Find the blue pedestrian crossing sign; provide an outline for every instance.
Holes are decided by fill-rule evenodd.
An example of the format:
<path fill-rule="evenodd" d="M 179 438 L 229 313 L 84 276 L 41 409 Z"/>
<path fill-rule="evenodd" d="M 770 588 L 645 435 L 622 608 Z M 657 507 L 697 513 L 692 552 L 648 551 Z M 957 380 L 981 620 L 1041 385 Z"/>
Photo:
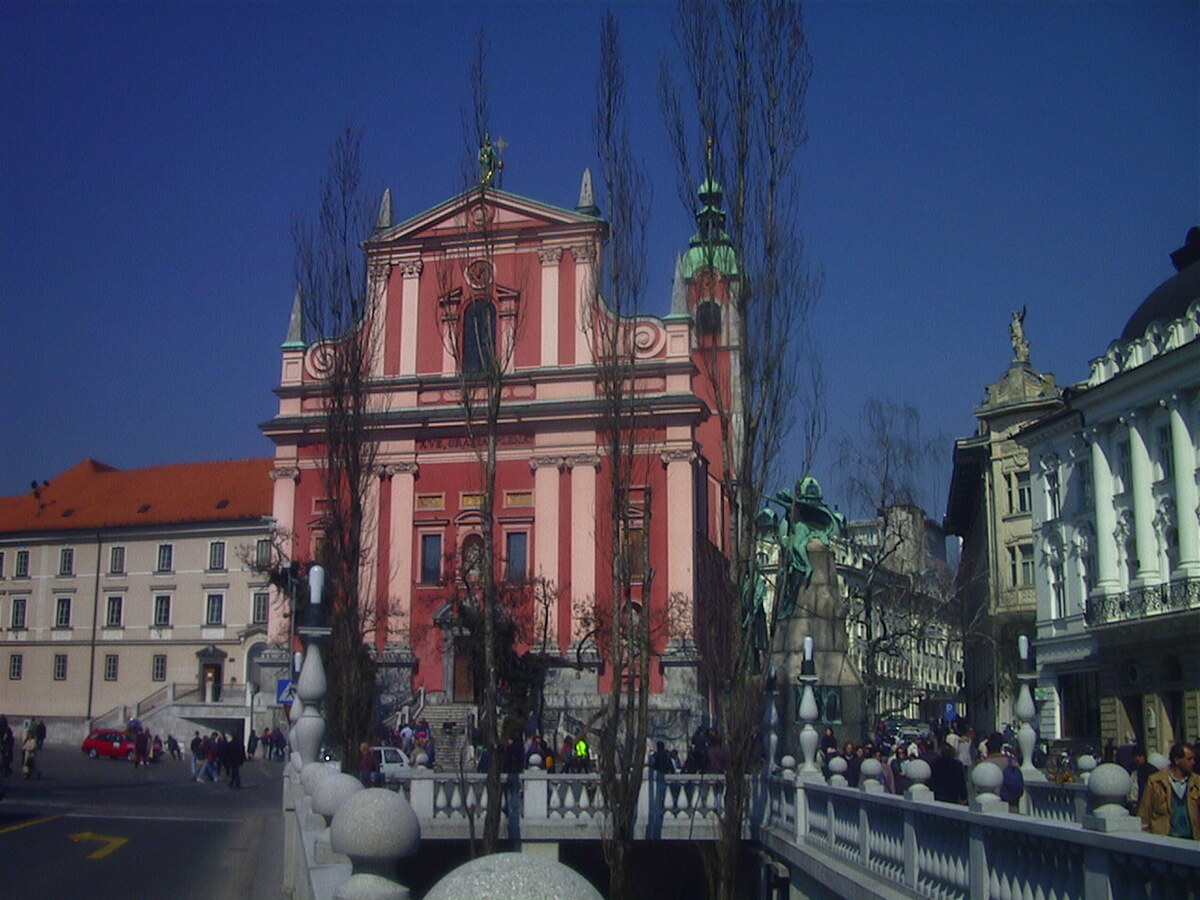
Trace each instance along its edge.
<path fill-rule="evenodd" d="M 294 683 L 288 678 L 281 678 L 277 680 L 277 695 L 276 702 L 280 705 L 290 706 L 296 700 Z"/>

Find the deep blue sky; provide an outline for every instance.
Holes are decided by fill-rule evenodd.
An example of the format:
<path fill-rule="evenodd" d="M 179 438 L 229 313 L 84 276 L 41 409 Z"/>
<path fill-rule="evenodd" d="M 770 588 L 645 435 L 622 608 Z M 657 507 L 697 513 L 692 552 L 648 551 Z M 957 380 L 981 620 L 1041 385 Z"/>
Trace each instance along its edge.
<path fill-rule="evenodd" d="M 365 168 L 371 185 L 391 188 L 397 220 L 420 212 L 456 192 L 463 144 L 460 120 L 476 29 L 487 27 L 493 129 L 507 141 L 505 189 L 573 207 L 583 167 L 594 164 L 590 131 L 601 6 L 588 3 L 9 3 L 0 6 L 0 335 L 0 494 L 18 493 L 88 456 L 122 467 L 270 454 L 255 425 L 270 417 L 292 290 L 290 221 L 312 209 L 330 141 L 348 121 L 365 129 Z M 857 409 L 872 394 L 917 406 L 927 430 L 951 437 L 972 432 L 972 408 L 1009 363 L 1009 312 L 1026 303 L 1034 364 L 1068 382 L 1081 380 L 1146 293 L 1173 272 L 1167 256 L 1200 219 L 1200 7 L 1196 3 L 815 3 L 806 10 L 814 67 L 808 110 L 809 142 L 801 152 L 803 222 L 810 258 L 826 272 L 819 318 L 831 387 L 832 431 L 817 469 L 829 481 L 835 434 L 854 427 Z M 655 185 L 648 312 L 666 312 L 673 258 L 693 229 L 676 196 L 656 99 L 657 59 L 670 51 L 671 3 L 616 4 L 630 69 L 635 139 Z M 926 501 L 939 516 L 945 499 L 939 487 Z"/>

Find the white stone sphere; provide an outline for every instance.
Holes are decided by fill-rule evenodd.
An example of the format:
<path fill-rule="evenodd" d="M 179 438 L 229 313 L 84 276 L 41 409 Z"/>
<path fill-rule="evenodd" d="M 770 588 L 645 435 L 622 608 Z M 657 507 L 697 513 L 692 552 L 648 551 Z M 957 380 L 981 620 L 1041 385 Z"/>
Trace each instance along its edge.
<path fill-rule="evenodd" d="M 337 774 L 336 770 L 330 768 L 325 762 L 306 762 L 300 770 L 301 783 L 307 795 L 312 796 L 318 783 L 328 777 Z"/>
<path fill-rule="evenodd" d="M 541 756 L 535 753 L 530 756 L 528 762 L 530 768 L 541 768 L 543 760 Z"/>
<path fill-rule="evenodd" d="M 906 760 L 903 769 L 904 773 L 911 781 L 923 784 L 931 777 L 931 768 L 925 760 L 918 758 Z"/>
<path fill-rule="evenodd" d="M 1077 760 L 1076 764 L 1078 769 L 1082 772 L 1089 772 L 1097 768 L 1097 760 L 1092 754 L 1082 754 Z"/>
<path fill-rule="evenodd" d="M 332 851 L 345 854 L 355 861 L 363 861 L 372 867 L 410 855 L 416 851 L 420 837 L 420 826 L 416 815 L 402 794 L 381 788 L 368 788 L 355 793 L 345 799 L 335 813 L 331 826 L 330 838 Z"/>
<path fill-rule="evenodd" d="M 429 763 L 429 758 L 427 754 L 422 752 L 416 754 L 412 761 L 412 765 L 415 767 L 428 767 Z"/>
<path fill-rule="evenodd" d="M 1168 758 L 1164 755 L 1155 751 L 1147 756 L 1147 762 L 1159 771 L 1166 769 L 1169 764 Z"/>
<path fill-rule="evenodd" d="M 562 863 L 543 857 L 517 853 L 500 853 L 481 857 L 464 864 L 443 877 L 425 896 L 425 900 L 539 900 L 603 900 L 603 895 L 579 874 Z"/>
<path fill-rule="evenodd" d="M 995 793 L 1003 783 L 1003 771 L 994 763 L 985 761 L 977 764 L 973 769 L 971 775 L 971 781 L 980 793 Z"/>
<path fill-rule="evenodd" d="M 833 756 L 828 763 L 828 767 L 831 772 L 835 774 L 842 775 L 847 771 L 847 762 L 842 756 Z"/>
<path fill-rule="evenodd" d="M 312 808 L 315 813 L 327 817 L 332 817 L 343 802 L 352 795 L 365 789 L 359 779 L 346 773 L 338 773 L 320 780 L 316 785 L 312 793 Z"/>
<path fill-rule="evenodd" d="M 860 769 L 860 774 L 868 778 L 878 778 L 882 771 L 882 765 L 877 759 L 871 758 L 867 758 L 862 763 Z"/>
<path fill-rule="evenodd" d="M 1099 766 L 1091 773 L 1088 782 L 1088 788 L 1091 794 L 1103 802 L 1114 803 L 1122 802 L 1129 792 L 1131 779 L 1129 774 L 1124 767 L 1115 763 L 1107 763 Z"/>
<path fill-rule="evenodd" d="M 337 887 L 334 893 L 334 900 L 410 900 L 410 893 L 408 889 L 389 879 L 374 873 L 357 873 Z"/>
<path fill-rule="evenodd" d="M 779 762 L 782 769 L 787 770 L 795 769 L 796 765 L 796 759 L 791 755 L 784 755 Z"/>

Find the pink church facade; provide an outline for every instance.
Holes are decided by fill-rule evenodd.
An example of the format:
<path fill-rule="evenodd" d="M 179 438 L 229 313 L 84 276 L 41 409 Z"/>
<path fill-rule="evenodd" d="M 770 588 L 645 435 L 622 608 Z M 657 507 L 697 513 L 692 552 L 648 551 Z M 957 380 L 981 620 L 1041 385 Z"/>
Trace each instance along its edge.
<path fill-rule="evenodd" d="M 507 369 L 498 426 L 495 552 L 512 581 L 538 585 L 542 599 L 528 601 L 533 646 L 565 661 L 594 658 L 587 644 L 589 609 L 606 601 L 606 523 L 611 491 L 598 389 L 593 317 L 608 314 L 595 295 L 609 226 L 587 205 L 576 211 L 551 206 L 488 187 L 458 196 L 398 225 L 383 220 L 365 246 L 374 310 L 366 327 L 372 330 L 372 435 L 377 444 L 377 476 L 371 483 L 368 559 L 363 567 L 377 614 L 370 640 L 391 684 L 381 700 L 395 704 L 421 688 L 432 702 L 470 702 L 471 689 L 456 658 L 453 624 L 445 614 L 465 545 L 479 539 L 482 472 L 462 408 L 460 364 L 471 349 L 463 328 L 482 310 Z M 699 300 L 726 293 L 704 270 L 678 279 L 667 316 L 639 315 L 622 323 L 636 357 L 635 389 L 641 405 L 632 504 L 646 510 L 644 539 L 654 575 L 640 600 L 656 622 L 651 704 L 683 725 L 702 712 L 693 639 L 701 607 L 697 564 L 701 545 L 722 547 L 721 457 L 712 383 L 706 378 L 693 309 Z M 294 324 L 282 351 L 278 414 L 262 427 L 275 445 L 273 512 L 292 559 L 311 560 L 322 522 L 320 343 L 305 344 Z M 547 702 L 578 710 L 607 689 L 601 665 L 551 674 Z M 286 640 L 287 623 L 272 610 L 271 633 L 276 641 Z M 732 343 L 709 328 L 709 340 Z"/>

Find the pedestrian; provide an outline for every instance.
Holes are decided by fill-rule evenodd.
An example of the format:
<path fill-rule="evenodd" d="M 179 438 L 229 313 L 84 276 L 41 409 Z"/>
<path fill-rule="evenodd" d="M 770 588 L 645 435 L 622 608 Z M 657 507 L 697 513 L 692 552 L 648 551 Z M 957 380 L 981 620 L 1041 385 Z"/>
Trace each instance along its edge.
<path fill-rule="evenodd" d="M 932 792 L 936 801 L 964 805 L 967 800 L 967 788 L 964 768 L 959 761 L 954 750 L 948 742 L 942 742 L 939 752 L 932 765 L 928 785 Z"/>
<path fill-rule="evenodd" d="M 192 754 L 192 761 L 191 776 L 194 778 L 198 776 L 205 758 L 202 753 L 203 747 L 203 740 L 197 730 L 189 746 Z"/>
<path fill-rule="evenodd" d="M 1148 762 L 1145 748 L 1141 743 L 1133 745 L 1131 759 L 1131 787 L 1127 800 L 1131 810 L 1136 813 L 1139 808 L 1139 802 L 1145 791 L 1146 783 L 1151 776 L 1157 773 L 1158 769 Z"/>
<path fill-rule="evenodd" d="M 728 756 L 719 732 L 715 728 L 710 730 L 706 758 L 706 772 L 718 774 L 724 773 L 728 763 Z"/>
<path fill-rule="evenodd" d="M 506 777 L 507 835 L 510 841 L 520 842 L 521 784 L 521 774 L 524 768 L 524 756 L 519 734 L 514 734 L 509 737 L 502 759 L 502 771 Z"/>
<path fill-rule="evenodd" d="M 960 739 L 957 750 L 957 757 L 964 770 L 970 769 L 974 762 L 976 750 L 977 736 L 974 727 L 968 727 L 964 736 Z"/>
<path fill-rule="evenodd" d="M 247 758 L 253 761 L 259 741 L 257 733 L 251 728 L 247 746 Z"/>
<path fill-rule="evenodd" d="M 287 744 L 287 737 L 280 728 L 276 728 L 272 735 L 274 751 L 274 758 L 278 761 L 282 761 L 285 756 L 285 751 Z"/>
<path fill-rule="evenodd" d="M 364 787 L 374 787 L 377 781 L 376 776 L 379 770 L 379 762 L 375 753 L 367 742 L 361 742 L 359 749 L 360 754 L 359 763 L 359 777 Z"/>
<path fill-rule="evenodd" d="M 1140 801 L 1138 813 L 1143 823 L 1143 830 L 1153 834 L 1200 840 L 1200 776 L 1195 771 L 1196 756 L 1193 747 L 1183 743 L 1176 743 L 1169 750 L 1167 768 L 1149 777 Z"/>
<path fill-rule="evenodd" d="M 241 789 L 240 769 L 245 760 L 245 751 L 241 739 L 235 736 L 228 743 L 226 747 L 227 764 L 230 774 L 229 788 L 234 789 Z"/>
<path fill-rule="evenodd" d="M 39 718 L 35 720 L 34 731 L 38 752 L 42 749 L 46 738 L 47 732 L 46 726 L 42 720 Z"/>
<path fill-rule="evenodd" d="M 181 749 L 178 741 L 170 732 L 167 737 L 166 746 L 167 751 L 173 760 L 177 761 L 181 760 Z"/>
<path fill-rule="evenodd" d="M 139 729 L 134 736 L 134 767 L 148 767 L 149 741 L 149 735 L 147 731 L 143 729 Z"/>
<path fill-rule="evenodd" d="M 22 746 L 23 757 L 22 761 L 23 779 L 29 779 L 34 777 L 41 778 L 41 772 L 37 766 L 36 760 L 38 747 L 34 729 L 30 728 L 26 733 L 26 737 Z"/>
<path fill-rule="evenodd" d="M 15 740 L 13 732 L 5 717 L 0 717 L 0 754 L 0 767 L 3 771 L 3 777 L 9 777 L 12 773 L 12 766 L 15 750 Z"/>
<path fill-rule="evenodd" d="M 646 835 L 647 839 L 661 839 L 664 813 L 666 788 L 666 775 L 674 773 L 674 766 L 670 753 L 666 750 L 664 741 L 656 741 L 656 748 L 649 761 L 651 772 L 649 804 L 649 819 Z"/>

